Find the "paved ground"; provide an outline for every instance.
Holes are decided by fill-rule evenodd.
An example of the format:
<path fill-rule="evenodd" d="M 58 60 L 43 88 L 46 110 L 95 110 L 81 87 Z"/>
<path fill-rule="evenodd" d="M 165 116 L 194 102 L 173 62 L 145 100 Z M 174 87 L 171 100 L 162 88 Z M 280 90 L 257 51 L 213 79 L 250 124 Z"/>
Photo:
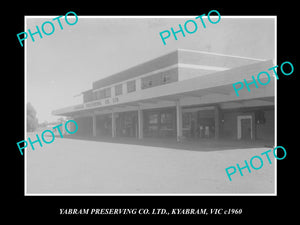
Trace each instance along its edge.
<path fill-rule="evenodd" d="M 248 160 L 255 155 L 259 155 L 270 148 L 263 147 L 247 148 L 248 143 L 232 145 L 228 143 L 198 142 L 178 144 L 172 140 L 163 140 L 157 141 L 149 139 L 143 142 L 122 140 L 113 143 L 108 140 L 100 140 L 96 141 L 65 138 L 56 138 L 53 143 L 39 147 L 36 142 L 37 149 L 33 151 L 29 148 L 27 152 L 27 194 L 34 194 L 124 194 L 199 194 L 227 194 L 255 193 L 270 194 L 274 193 L 274 158 L 271 154 L 272 166 L 264 160 L 264 166 L 259 170 L 254 170 L 249 174 L 246 170 L 243 178 L 238 173 L 232 176 L 232 180 L 230 183 L 224 169 L 239 163 L 244 166 L 244 160 Z"/>

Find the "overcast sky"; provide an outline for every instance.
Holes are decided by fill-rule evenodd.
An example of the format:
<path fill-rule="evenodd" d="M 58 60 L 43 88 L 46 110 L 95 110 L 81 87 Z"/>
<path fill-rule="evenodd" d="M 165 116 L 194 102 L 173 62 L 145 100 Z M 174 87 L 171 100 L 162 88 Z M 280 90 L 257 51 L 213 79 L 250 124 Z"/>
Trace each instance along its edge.
<path fill-rule="evenodd" d="M 205 17 L 206 29 L 202 28 L 198 18 L 198 30 L 192 34 L 186 34 L 186 38 L 178 34 L 178 40 L 170 39 L 166 40 L 167 45 L 163 45 L 159 33 L 172 27 L 177 30 L 179 24 L 184 24 L 187 19 L 194 19 L 197 15 L 192 17 L 166 18 L 135 18 L 79 17 L 78 21 L 74 26 L 67 25 L 62 16 L 61 21 L 64 30 L 60 29 L 58 24 L 54 22 L 56 30 L 49 36 L 43 35 L 42 39 L 35 35 L 36 41 L 32 42 L 28 36 L 27 47 L 27 101 L 31 103 L 36 110 L 39 122 L 56 120 L 58 116 L 52 116 L 50 111 L 64 107 L 82 103 L 82 96 L 74 97 L 76 95 L 92 87 L 92 82 L 159 56 L 179 48 L 213 52 L 263 59 L 274 59 L 275 49 L 275 33 L 274 18 L 229 18 L 223 17 L 218 24 L 210 24 Z M 36 31 L 35 25 L 41 26 L 46 21 L 50 21 L 53 17 L 45 17 L 41 18 L 32 16 L 26 19 L 27 29 Z"/>

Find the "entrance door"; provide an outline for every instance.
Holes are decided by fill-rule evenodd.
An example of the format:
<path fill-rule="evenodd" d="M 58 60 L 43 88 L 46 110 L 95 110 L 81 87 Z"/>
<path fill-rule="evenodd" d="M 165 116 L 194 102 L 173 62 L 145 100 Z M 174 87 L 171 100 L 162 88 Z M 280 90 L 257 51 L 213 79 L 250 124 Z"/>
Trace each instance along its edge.
<path fill-rule="evenodd" d="M 213 138 L 215 133 L 214 128 L 214 118 L 202 118 L 198 117 L 197 132 L 197 136 L 200 138 Z"/>
<path fill-rule="evenodd" d="M 237 139 L 250 140 L 250 139 L 252 140 L 253 138 L 252 115 L 242 115 L 237 117 Z"/>
<path fill-rule="evenodd" d="M 117 121 L 117 129 L 119 136 L 130 137 L 136 137 L 137 135 L 137 112 L 123 112 L 119 114 L 119 117 Z"/>
<path fill-rule="evenodd" d="M 251 138 L 251 119 L 241 119 L 241 139 L 246 140 L 250 140 Z"/>
<path fill-rule="evenodd" d="M 132 133 L 132 137 L 136 137 L 138 136 L 137 132 L 138 128 L 137 129 L 138 125 L 138 122 L 137 113 L 134 113 L 132 117 L 132 131 L 133 129 Z"/>

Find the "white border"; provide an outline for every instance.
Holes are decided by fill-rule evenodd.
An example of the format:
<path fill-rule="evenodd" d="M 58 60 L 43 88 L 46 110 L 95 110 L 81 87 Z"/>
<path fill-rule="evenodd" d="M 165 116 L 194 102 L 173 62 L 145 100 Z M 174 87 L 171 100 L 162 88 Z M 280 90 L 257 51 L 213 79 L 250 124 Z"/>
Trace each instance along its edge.
<path fill-rule="evenodd" d="M 274 166 L 275 178 L 275 183 L 274 181 L 275 189 L 275 193 L 230 193 L 212 193 L 208 194 L 190 193 L 178 193 L 174 194 L 164 193 L 146 194 L 140 193 L 135 194 L 131 193 L 115 194 L 101 194 L 97 193 L 79 194 L 71 194 L 67 193 L 55 194 L 27 194 L 27 155 L 24 151 L 24 188 L 24 196 L 277 196 L 277 163 L 274 159 L 275 168 Z M 27 38 L 24 42 L 24 64 L 25 79 L 24 84 L 25 96 L 24 103 L 25 107 L 24 118 L 24 133 L 25 141 L 27 138 L 27 125 L 26 121 L 27 105 L 27 53 Z M 274 45 L 275 53 L 275 60 L 274 65 L 277 65 L 277 15 L 271 16 L 220 16 L 223 18 L 240 18 L 244 19 L 248 18 L 252 19 L 259 18 L 270 18 L 274 19 L 275 33 L 275 47 Z M 189 16 L 77 16 L 83 18 L 194 18 L 194 16 L 187 15 Z M 275 139 L 274 137 L 275 146 L 277 146 L 277 79 L 274 79 L 275 87 L 274 91 L 275 99 L 275 117 L 274 121 L 275 125 L 274 131 Z M 57 16 L 24 16 L 24 30 L 27 30 L 26 19 L 29 18 L 52 18 Z M 211 16 L 213 18 L 217 16 Z"/>
<path fill-rule="evenodd" d="M 274 136 L 275 134 L 274 141 L 274 147 L 278 146 L 277 145 L 277 79 L 273 79 L 275 80 L 275 86 L 274 91 L 275 91 L 274 95 L 275 97 L 274 101 L 275 109 L 275 113 L 274 124 L 275 122 L 274 131 Z M 275 42 L 274 40 L 275 46 L 275 60 L 274 65 L 277 65 L 277 16 L 274 16 L 275 22 Z M 275 182 L 275 194 L 277 197 L 277 160 L 274 160 L 275 168 L 275 172 L 274 170 L 275 176 L 274 174 Z M 277 73 L 277 68 L 276 71 Z"/>
<path fill-rule="evenodd" d="M 24 70 L 25 74 L 24 85 L 24 92 L 25 90 L 24 99 L 24 136 L 24 140 L 27 140 L 27 121 L 26 117 L 27 113 L 27 39 L 25 39 L 24 44 Z M 26 151 L 23 152 L 24 156 L 24 186 L 24 196 L 28 195 L 27 192 L 27 155 Z M 24 31 L 27 30 L 26 17 L 25 15 L 24 20 Z"/>

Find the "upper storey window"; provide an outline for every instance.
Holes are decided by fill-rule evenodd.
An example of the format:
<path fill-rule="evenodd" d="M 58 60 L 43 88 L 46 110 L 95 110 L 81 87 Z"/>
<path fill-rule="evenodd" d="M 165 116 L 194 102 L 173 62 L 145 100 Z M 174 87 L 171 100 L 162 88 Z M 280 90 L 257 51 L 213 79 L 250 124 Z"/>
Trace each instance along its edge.
<path fill-rule="evenodd" d="M 158 86 L 169 83 L 178 81 L 178 74 L 176 70 L 170 70 L 155 74 L 145 77 L 142 78 L 142 89 Z"/>
<path fill-rule="evenodd" d="M 115 96 L 122 95 L 123 93 L 122 84 L 118 84 L 120 85 L 116 85 L 115 88 Z"/>
<path fill-rule="evenodd" d="M 136 91 L 136 81 L 134 80 L 130 81 L 128 81 L 127 84 L 127 93 L 133 92 Z"/>
<path fill-rule="evenodd" d="M 98 100 L 107 98 L 111 97 L 111 88 L 107 88 L 94 92 L 94 100 Z"/>

